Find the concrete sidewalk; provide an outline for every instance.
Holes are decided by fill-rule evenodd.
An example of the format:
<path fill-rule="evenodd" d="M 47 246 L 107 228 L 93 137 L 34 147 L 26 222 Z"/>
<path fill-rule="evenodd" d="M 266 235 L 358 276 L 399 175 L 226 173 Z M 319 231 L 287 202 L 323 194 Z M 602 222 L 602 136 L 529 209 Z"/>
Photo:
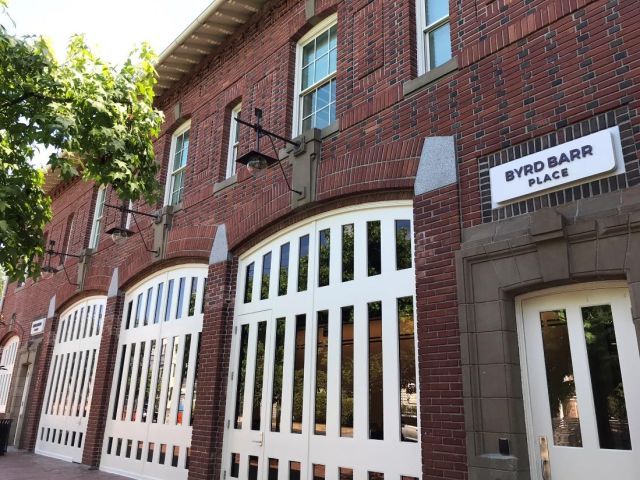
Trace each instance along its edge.
<path fill-rule="evenodd" d="M 26 451 L 9 448 L 7 454 L 0 457 L 0 480 L 116 480 L 126 478 L 121 476 L 110 474 L 96 470 L 89 470 L 89 468 L 83 465 L 71 463 L 27 452 Z"/>

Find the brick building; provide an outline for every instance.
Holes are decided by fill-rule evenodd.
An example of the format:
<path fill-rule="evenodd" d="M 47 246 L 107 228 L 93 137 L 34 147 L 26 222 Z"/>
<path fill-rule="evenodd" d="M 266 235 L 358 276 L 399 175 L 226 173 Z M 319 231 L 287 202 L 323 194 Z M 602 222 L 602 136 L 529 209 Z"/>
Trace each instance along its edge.
<path fill-rule="evenodd" d="M 13 442 L 25 448 L 138 478 L 352 478 L 587 479 L 640 477 L 640 382 L 637 375 L 640 308 L 640 121 L 640 34 L 634 24 L 638 1 L 573 0 L 392 2 L 383 0 L 225 1 L 216 1 L 160 56 L 157 106 L 167 115 L 156 149 L 165 199 L 154 206 L 138 202 L 128 207 L 145 215 L 123 213 L 110 205 L 123 206 L 109 188 L 47 178 L 55 215 L 45 234 L 62 254 L 49 260 L 59 271 L 51 277 L 8 286 L 2 307 L 0 411 L 14 419 Z M 233 119 L 255 122 L 255 108 L 262 109 L 262 126 L 284 138 L 296 138 L 297 147 L 261 136 L 260 152 L 280 159 L 282 167 L 248 168 L 234 162 L 256 147 L 257 132 Z M 107 235 L 117 226 L 137 233 L 126 239 Z"/>

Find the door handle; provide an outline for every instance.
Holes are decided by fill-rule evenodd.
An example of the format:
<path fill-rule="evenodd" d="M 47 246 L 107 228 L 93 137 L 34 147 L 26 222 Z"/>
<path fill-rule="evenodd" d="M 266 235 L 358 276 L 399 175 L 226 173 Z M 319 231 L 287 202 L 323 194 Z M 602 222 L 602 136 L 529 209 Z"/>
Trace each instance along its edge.
<path fill-rule="evenodd" d="M 538 437 L 538 441 L 540 452 L 540 456 L 541 462 L 540 466 L 543 480 L 551 480 L 551 472 L 549 454 L 547 438 L 543 436 Z"/>
<path fill-rule="evenodd" d="M 258 446 L 262 446 L 263 444 L 263 432 L 260 432 L 251 440 L 253 444 L 254 443 L 258 444 Z"/>

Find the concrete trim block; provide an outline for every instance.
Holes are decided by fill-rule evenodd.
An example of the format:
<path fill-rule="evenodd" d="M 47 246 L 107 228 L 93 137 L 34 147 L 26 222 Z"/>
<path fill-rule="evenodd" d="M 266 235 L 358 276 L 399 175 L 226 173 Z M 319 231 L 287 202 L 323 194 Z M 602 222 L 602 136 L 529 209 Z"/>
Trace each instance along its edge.
<path fill-rule="evenodd" d="M 416 177 L 414 190 L 416 196 L 433 191 L 446 186 L 457 183 L 458 177 L 455 144 L 454 136 L 447 136 L 445 137 L 426 137 L 424 142 Z"/>
<path fill-rule="evenodd" d="M 117 296 L 119 288 L 119 276 L 118 267 L 115 267 L 113 271 L 108 291 L 107 296 L 107 298 L 111 298 Z"/>
<path fill-rule="evenodd" d="M 50 300 L 49 306 L 48 309 L 47 318 L 51 318 L 55 316 L 56 302 L 56 295 L 53 295 Z"/>
<path fill-rule="evenodd" d="M 217 228 L 211 251 L 209 259 L 209 263 L 210 265 L 218 263 L 225 262 L 229 260 L 229 256 L 227 236 L 226 231 L 226 224 L 221 224 Z"/>

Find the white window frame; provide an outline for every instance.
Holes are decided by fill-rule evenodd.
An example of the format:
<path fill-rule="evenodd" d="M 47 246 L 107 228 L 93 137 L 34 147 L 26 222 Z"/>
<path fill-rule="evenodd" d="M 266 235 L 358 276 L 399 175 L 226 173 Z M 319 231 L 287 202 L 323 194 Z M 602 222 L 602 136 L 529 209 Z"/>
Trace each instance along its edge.
<path fill-rule="evenodd" d="M 238 135 L 239 131 L 239 125 L 236 119 L 241 113 L 242 107 L 242 103 L 240 102 L 231 110 L 228 147 L 227 161 L 225 179 L 229 178 L 236 174 L 237 149 L 239 144 L 239 139 Z"/>
<path fill-rule="evenodd" d="M 104 205 L 106 198 L 106 186 L 100 186 L 96 195 L 96 202 L 93 216 L 91 233 L 90 235 L 89 248 L 96 249 L 99 243 L 99 237 L 101 232 L 102 222 L 104 215 Z"/>
<path fill-rule="evenodd" d="M 328 82 L 336 78 L 337 74 L 337 70 L 326 77 L 322 79 L 303 91 L 301 90 L 302 74 L 302 55 L 304 46 L 325 31 L 338 24 L 338 19 L 337 14 L 333 14 L 325 19 L 308 32 L 299 40 L 296 50 L 295 76 L 294 85 L 295 95 L 294 99 L 293 114 L 292 136 L 295 137 L 302 133 L 302 109 L 301 107 L 303 94 L 307 93 Z"/>
<path fill-rule="evenodd" d="M 173 181 L 176 174 L 185 171 L 188 164 L 188 151 L 187 154 L 187 162 L 184 167 L 174 171 L 173 166 L 175 151 L 177 143 L 177 139 L 186 132 L 191 129 L 191 120 L 189 120 L 184 123 L 174 132 L 172 136 L 170 153 L 168 161 L 166 180 L 164 205 L 172 205 L 171 199 L 172 195 Z M 179 203 L 181 203 L 182 199 Z"/>
<path fill-rule="evenodd" d="M 420 75 L 432 70 L 430 67 L 430 59 L 428 39 L 428 32 L 435 30 L 445 24 L 450 22 L 450 11 L 448 8 L 448 14 L 442 17 L 428 25 L 426 23 L 427 19 L 426 4 L 427 0 L 416 0 L 417 2 L 416 6 L 417 38 L 417 49 L 418 53 L 417 57 L 418 73 Z"/>

